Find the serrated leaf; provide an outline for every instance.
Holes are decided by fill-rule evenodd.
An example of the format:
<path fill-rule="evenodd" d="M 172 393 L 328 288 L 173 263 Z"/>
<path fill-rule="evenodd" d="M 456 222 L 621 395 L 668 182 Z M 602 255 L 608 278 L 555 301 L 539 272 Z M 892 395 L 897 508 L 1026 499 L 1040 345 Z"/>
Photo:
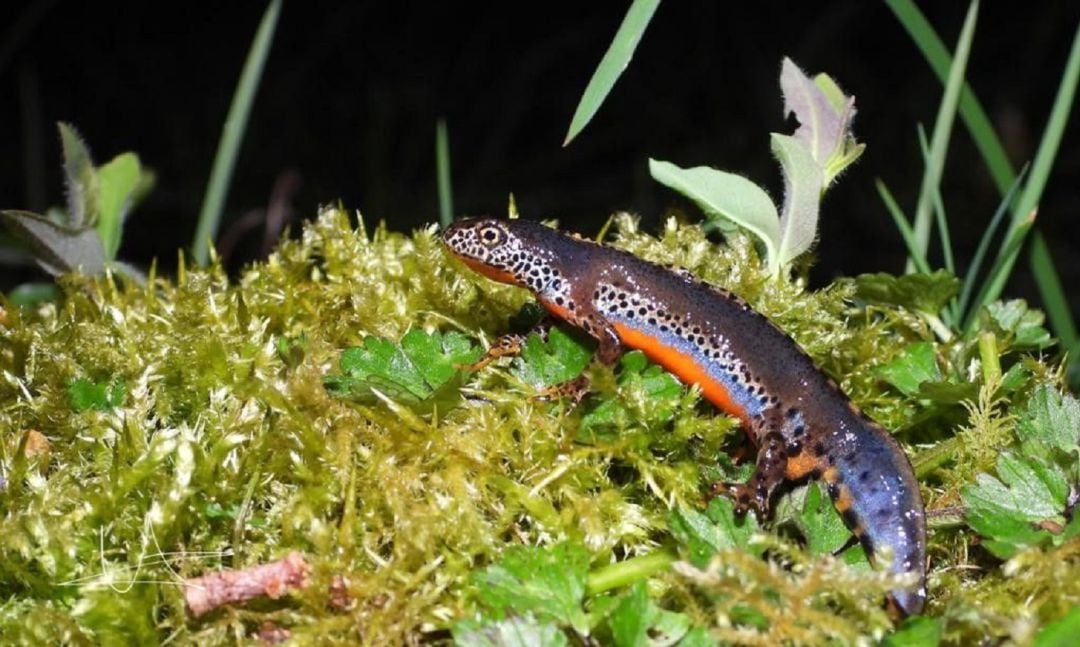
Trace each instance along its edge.
<path fill-rule="evenodd" d="M 84 377 L 73 379 L 68 385 L 67 390 L 70 404 L 73 410 L 80 413 L 91 410 L 106 411 L 114 408 L 122 404 L 126 396 L 126 387 L 123 381 L 118 378 L 110 380 L 94 381 Z"/>
<path fill-rule="evenodd" d="M 832 555 L 851 540 L 851 532 L 846 526 L 830 500 L 822 491 L 821 483 L 811 482 L 795 491 L 786 499 L 792 510 L 791 518 L 807 542 L 807 548 L 810 553 L 816 555 Z M 777 519 L 782 515 L 778 508 Z"/>
<path fill-rule="evenodd" d="M 520 356 L 512 364 L 511 373 L 527 384 L 538 389 L 563 383 L 580 375 L 592 357 L 593 351 L 588 347 L 557 327 L 550 330 L 546 341 L 536 334 L 530 334 L 527 338 Z"/>
<path fill-rule="evenodd" d="M 751 232 L 764 244 L 770 263 L 776 258 L 780 237 L 780 223 L 776 207 L 763 189 L 744 177 L 707 167 L 681 168 L 668 162 L 650 159 L 649 164 L 650 173 L 655 180 L 673 189 L 695 202 L 710 220 L 716 221 L 723 226 L 728 223 L 741 227 Z M 730 231 L 734 228 L 729 226 L 725 230 Z"/>
<path fill-rule="evenodd" d="M 994 331 L 1000 336 L 1007 338 L 1011 348 L 1015 350 L 1032 350 L 1046 348 L 1054 342 L 1050 334 L 1043 326 L 1045 315 L 1041 311 L 1029 308 L 1025 300 L 1019 299 L 1006 301 L 998 301 L 987 304 L 980 313 L 984 327 Z"/>
<path fill-rule="evenodd" d="M 130 152 L 119 155 L 97 170 L 98 180 L 98 218 L 95 226 L 101 239 L 106 259 L 115 259 L 121 241 L 123 224 L 127 215 L 133 204 L 142 179 L 141 165 L 137 156 Z"/>
<path fill-rule="evenodd" d="M 343 374 L 325 379 L 326 388 L 336 395 L 370 402 L 378 398 L 371 392 L 375 388 L 392 400 L 413 406 L 436 399 L 437 395 L 446 390 L 458 373 L 457 365 L 473 363 L 481 354 L 480 349 L 461 333 L 453 332 L 444 333 L 438 332 L 429 333 L 415 328 L 405 335 L 399 343 L 373 336 L 365 338 L 362 346 L 349 348 L 343 352 L 339 364 Z"/>
<path fill-rule="evenodd" d="M 938 314 L 952 298 L 958 294 L 961 282 L 945 270 L 939 270 L 931 274 L 915 273 L 898 276 L 885 273 L 867 274 L 860 275 L 855 278 L 857 297 L 872 304 L 894 305 L 932 315 Z"/>
<path fill-rule="evenodd" d="M 899 357 L 877 368 L 875 374 L 885 380 L 906 395 L 915 395 L 919 393 L 921 385 L 925 382 L 939 382 L 942 378 L 936 359 L 934 346 L 929 342 L 918 342 L 907 347 Z"/>
<path fill-rule="evenodd" d="M 471 580 L 477 598 L 487 607 L 502 616 L 532 614 L 540 621 L 552 620 L 570 626 L 583 635 L 588 634 L 588 619 L 582 608 L 589 563 L 588 552 L 580 546 L 568 542 L 548 548 L 525 546 L 513 546 L 506 550 L 497 563 L 472 575 Z"/>
<path fill-rule="evenodd" d="M 821 167 L 804 144 L 794 137 L 773 133 L 771 137 L 772 152 L 780 163 L 785 186 L 785 197 L 779 223 L 780 235 L 776 258 L 777 266 L 782 267 L 810 249 L 815 239 L 822 190 L 824 186 Z"/>
<path fill-rule="evenodd" d="M 643 353 L 637 350 L 622 354 L 619 364 L 619 397 L 605 399 L 582 417 L 581 431 L 588 434 L 603 428 L 618 430 L 625 428 L 632 420 L 645 424 L 660 423 L 670 420 L 684 391 L 683 385 L 668 372 L 656 365 L 650 363 Z M 624 396 L 639 395 L 634 400 L 644 406 L 631 410 L 631 402 Z"/>
<path fill-rule="evenodd" d="M 1069 454 L 1076 454 L 1080 443 L 1080 402 L 1070 394 L 1061 394 L 1049 385 L 1041 385 L 1032 395 L 1023 414 L 1016 427 L 1017 435 L 1022 442 L 1040 442 Z"/>
<path fill-rule="evenodd" d="M 67 194 L 67 225 L 76 230 L 94 226 L 97 222 L 98 190 L 98 180 L 89 150 L 85 143 L 72 125 L 59 121 L 57 125 L 60 134 L 64 163 L 65 187 Z"/>
<path fill-rule="evenodd" d="M 25 241 L 30 247 L 36 260 L 45 271 L 53 276 L 77 270 L 89 275 L 101 274 L 105 267 L 105 258 L 101 240 L 93 228 L 73 229 L 61 226 L 42 216 L 30 212 L 15 210 L 0 211 L 0 218 L 16 236 Z"/>
<path fill-rule="evenodd" d="M 1053 539 L 1052 533 L 1035 524 L 1049 520 L 1063 526 L 1068 486 L 1064 473 L 1056 466 L 1030 457 L 1017 457 L 1006 451 L 999 456 L 997 466 L 998 479 L 985 473 L 976 476 L 976 485 L 963 488 L 961 495 L 968 508 L 966 521 L 974 530 L 987 539 L 983 544 L 999 558 L 1007 559 L 1022 547 L 1039 545 Z"/>
<path fill-rule="evenodd" d="M 482 620 L 466 619 L 454 623 L 451 630 L 455 645 L 466 647 L 565 647 L 569 641 L 557 624 L 550 622 L 542 622 L 527 614 L 523 616 L 512 616 L 499 620 Z"/>
<path fill-rule="evenodd" d="M 677 507 L 671 510 L 668 521 L 672 534 L 680 544 L 684 545 L 689 554 L 689 561 L 699 567 L 704 567 L 719 549 L 738 547 L 755 554 L 760 554 L 760 549 L 750 546 L 749 539 L 759 529 L 755 515 L 749 513 L 738 519 L 734 514 L 733 502 L 724 497 L 718 497 L 711 500 L 704 514 L 689 508 Z"/>

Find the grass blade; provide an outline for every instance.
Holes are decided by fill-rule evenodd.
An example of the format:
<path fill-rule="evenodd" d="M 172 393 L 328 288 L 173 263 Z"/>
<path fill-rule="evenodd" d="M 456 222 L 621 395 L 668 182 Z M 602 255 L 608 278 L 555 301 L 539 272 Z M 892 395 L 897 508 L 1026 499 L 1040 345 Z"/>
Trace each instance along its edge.
<path fill-rule="evenodd" d="M 979 4 L 979 0 L 971 1 L 957 44 L 955 57 L 951 66 L 943 97 L 936 118 L 930 145 L 930 154 L 925 168 L 913 224 L 915 240 L 924 256 L 928 247 L 931 222 L 933 196 L 940 184 L 953 125 L 955 121 L 960 92 L 973 38 Z"/>
<path fill-rule="evenodd" d="M 956 269 L 946 211 L 940 189 L 938 185 L 933 192 L 933 207 L 932 211 L 939 236 L 945 268 L 951 275 L 956 276 Z M 944 322 L 951 328 L 955 328 L 962 319 L 957 299 L 952 298 L 942 313 Z M 920 123 L 917 128 L 920 145 L 925 163 L 929 156 L 929 146 L 925 130 Z"/>
<path fill-rule="evenodd" d="M 226 119 L 201 209 L 192 246 L 193 255 L 197 263 L 204 265 L 208 262 L 210 241 L 217 235 L 228 187 L 235 165 L 240 143 L 245 132 L 254 98 L 270 48 L 281 8 L 281 0 L 271 0 L 262 18 L 247 58 Z"/>
<path fill-rule="evenodd" d="M 1067 349 L 1074 349 L 1069 358 L 1071 365 L 1076 366 L 1080 345 L 1075 322 L 1067 306 L 1067 302 L 1060 280 L 1042 235 L 1036 231 L 1033 238 L 1030 263 L 1054 330 Z M 1004 149 L 979 101 L 966 83 L 960 97 L 960 114 L 999 190 L 1004 195 L 1012 193 L 1017 180 Z M 937 76 L 944 82 L 951 64 L 951 59 L 942 41 L 912 0 L 885 0 L 887 4 L 907 31 Z M 1074 39 L 1073 53 L 1077 47 Z M 1005 202 L 1011 202 L 1011 196 Z M 1067 343 L 1072 338 L 1072 344 Z"/>
<path fill-rule="evenodd" d="M 933 211 L 938 231 L 941 241 L 943 260 L 946 269 L 950 274 L 957 275 L 951 242 L 951 236 L 948 226 L 948 221 L 943 199 L 938 185 L 935 189 L 933 196 Z M 924 128 L 919 124 L 917 129 L 920 145 L 925 163 L 929 156 L 929 146 Z"/>
<path fill-rule="evenodd" d="M 991 241 L 1002 224 L 1026 174 L 1027 166 L 1014 181 L 1005 196 L 1001 201 L 979 242 L 965 277 L 959 300 L 959 311 L 966 319 L 972 293 L 974 289 L 975 283 L 990 245 Z"/>
<path fill-rule="evenodd" d="M 970 87 L 965 83 L 960 93 L 959 106 L 960 115 L 980 152 L 1001 194 L 1004 195 L 1015 180 L 1015 175 L 1004 148 L 997 136 L 985 111 Z M 946 82 L 952 63 L 951 57 L 943 42 L 912 0 L 886 0 L 886 4 L 895 14 L 942 83 Z"/>
<path fill-rule="evenodd" d="M 1077 27 L 1068 61 L 1044 133 L 1032 164 L 1031 172 L 1023 192 L 1018 199 L 1010 230 L 1015 231 L 1028 227 L 1029 214 L 1036 210 L 1058 151 L 1074 100 L 1080 71 L 1080 26 Z M 1006 257 L 1003 249 L 999 254 L 1001 271 L 990 277 L 983 304 L 999 298 L 1018 254 L 1014 253 Z M 1050 260 L 1047 253 L 1045 259 Z"/>
<path fill-rule="evenodd" d="M 918 271 L 929 274 L 930 270 L 924 255 L 919 249 L 915 240 L 914 233 L 904 213 L 891 192 L 882 180 L 878 179 L 875 184 L 883 202 L 894 221 L 901 235 L 908 250 L 909 258 Z"/>
<path fill-rule="evenodd" d="M 659 4 L 660 0 L 634 0 L 608 49 L 591 78 L 575 111 L 563 145 L 568 145 L 583 129 L 593 117 L 630 61 L 642 36 Z"/>
<path fill-rule="evenodd" d="M 1077 363 L 1076 353 L 1080 351 L 1080 338 L 1058 275 L 1050 258 L 1046 243 L 1041 233 L 1036 232 L 1033 238 L 1031 248 L 1031 267 L 1043 302 L 1043 306 L 1049 318 L 1051 325 L 1063 348 L 1070 351 L 1070 363 Z"/>
<path fill-rule="evenodd" d="M 443 230 L 453 222 L 453 203 L 451 181 L 451 167 L 447 129 L 445 119 L 440 118 L 437 122 L 436 129 L 436 167 L 440 223 Z"/>

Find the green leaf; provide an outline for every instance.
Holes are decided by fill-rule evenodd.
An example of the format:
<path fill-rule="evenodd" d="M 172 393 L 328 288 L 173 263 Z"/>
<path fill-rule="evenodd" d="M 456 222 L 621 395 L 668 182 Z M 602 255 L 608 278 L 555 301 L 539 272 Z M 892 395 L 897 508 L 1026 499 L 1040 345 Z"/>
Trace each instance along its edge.
<path fill-rule="evenodd" d="M 375 400 L 371 390 L 376 389 L 393 400 L 414 406 L 422 401 L 433 399 L 444 392 L 452 389 L 451 381 L 458 375 L 457 365 L 472 363 L 480 357 L 481 350 L 462 334 L 452 331 L 447 333 L 435 332 L 429 333 L 415 328 L 407 333 L 399 343 L 373 336 L 367 337 L 362 346 L 349 348 L 343 352 L 340 360 L 341 376 L 327 376 L 325 383 L 327 388 L 337 396 L 369 401 Z"/>
<path fill-rule="evenodd" d="M 698 567 L 704 567 L 719 549 L 738 547 L 754 554 L 761 554 L 761 549 L 750 546 L 749 538 L 758 530 L 757 518 L 751 513 L 738 518 L 734 515 L 733 503 L 725 497 L 717 497 L 711 500 L 704 514 L 690 508 L 676 507 L 671 510 L 668 521 L 672 534 L 680 544 L 684 545 L 689 554 L 689 560 Z"/>
<path fill-rule="evenodd" d="M 1004 338 L 1012 350 L 1035 350 L 1045 348 L 1053 344 L 1053 340 L 1049 333 L 1043 326 L 1046 317 L 1041 311 L 1029 308 L 1025 300 L 1015 299 L 1003 302 L 999 301 L 987 304 L 980 314 L 982 328 L 994 331 L 1000 338 Z"/>
<path fill-rule="evenodd" d="M 68 385 L 67 390 L 70 404 L 73 410 L 80 413 L 91 410 L 108 411 L 122 404 L 126 396 L 126 386 L 122 380 L 115 378 L 111 380 L 93 381 L 84 377 L 73 379 Z"/>
<path fill-rule="evenodd" d="M 591 359 L 593 350 L 583 344 L 557 327 L 550 330 L 546 341 L 536 334 L 530 334 L 527 338 L 520 357 L 516 359 L 511 368 L 511 373 L 527 384 L 538 389 L 563 383 L 580 375 Z"/>
<path fill-rule="evenodd" d="M 1041 545 L 1052 540 L 1055 535 L 1044 527 L 1035 525 L 1046 521 L 1061 527 L 1065 524 L 1064 513 L 1069 486 L 1064 474 L 1056 465 L 1049 465 L 1031 457 L 1017 457 L 1007 451 L 999 456 L 997 464 L 998 478 L 985 474 L 978 474 L 975 485 L 963 488 L 961 495 L 968 508 L 967 521 L 971 528 L 987 539 L 983 544 L 990 552 L 1002 559 L 1010 558 L 1022 547 Z"/>
<path fill-rule="evenodd" d="M 935 647 L 940 643 L 944 629 L 944 621 L 939 618 L 932 618 L 920 615 L 911 617 L 905 620 L 898 630 L 885 637 L 882 643 L 883 647 Z"/>
<path fill-rule="evenodd" d="M 683 169 L 668 162 L 650 159 L 649 164 L 650 173 L 655 180 L 675 190 L 695 202 L 710 219 L 719 221 L 722 229 L 729 232 L 733 229 L 731 225 L 739 226 L 753 233 L 764 245 L 771 265 L 776 261 L 780 238 L 780 227 L 779 216 L 771 199 L 760 187 L 744 177 L 707 167 Z"/>
<path fill-rule="evenodd" d="M 569 644 L 567 637 L 555 623 L 538 621 L 530 613 L 523 616 L 511 616 L 504 619 L 495 621 L 468 619 L 458 621 L 453 624 L 451 630 L 454 640 L 454 644 L 463 647 L 563 647 Z"/>
<path fill-rule="evenodd" d="M 98 169 L 98 185 L 99 189 L 96 228 L 102 242 L 106 258 L 110 260 L 115 259 L 121 240 L 123 224 L 139 193 L 144 177 L 138 157 L 130 152 L 119 155 Z"/>
<path fill-rule="evenodd" d="M 562 543 L 552 547 L 514 546 L 507 549 L 497 563 L 472 575 L 471 582 L 476 596 L 482 604 L 502 617 L 532 613 L 540 621 L 555 621 L 570 626 L 583 635 L 588 634 L 588 619 L 582 608 L 590 556 L 583 547 L 569 543 Z"/>
<path fill-rule="evenodd" d="M 637 582 L 626 595 L 622 596 L 612 612 L 609 622 L 611 628 L 613 641 L 618 647 L 643 647 L 648 644 L 649 632 L 656 610 L 649 599 L 647 593 L 647 589 L 644 582 Z"/>
<path fill-rule="evenodd" d="M 1022 442 L 1039 442 L 1069 454 L 1076 454 L 1080 443 L 1080 402 L 1070 394 L 1060 394 L 1052 386 L 1044 385 L 1036 389 L 1028 403 L 1024 414 L 1017 423 L 1016 432 Z"/>
<path fill-rule="evenodd" d="M 14 210 L 0 211 L 0 218 L 16 236 L 25 241 L 30 247 L 39 265 L 53 276 L 77 270 L 89 275 L 101 274 L 105 267 L 105 256 L 100 238 L 94 228 L 72 229 L 59 225 L 44 217 L 30 212 Z"/>
<path fill-rule="evenodd" d="M 799 488 L 783 499 L 777 511 L 777 519 L 789 515 L 807 542 L 807 548 L 810 553 L 816 555 L 834 554 L 851 540 L 851 532 L 847 527 L 818 482 L 812 482 Z M 782 510 L 785 501 L 789 511 Z"/>
<path fill-rule="evenodd" d="M 812 80 L 786 56 L 782 64 L 780 82 L 784 97 L 784 116 L 794 113 L 800 125 L 793 136 L 809 151 L 822 173 L 822 190 L 861 155 L 865 146 L 856 143 L 850 133 L 851 123 L 855 115 L 854 98 L 846 96 L 832 78 L 824 74 L 819 74 Z"/>
<path fill-rule="evenodd" d="M 661 0 L 634 0 L 609 47 L 589 82 L 575 111 L 563 145 L 567 145 L 582 131 L 598 110 L 616 82 L 628 65 Z"/>
<path fill-rule="evenodd" d="M 785 197 L 779 223 L 780 233 L 776 262 L 778 267 L 784 266 L 809 249 L 815 240 L 821 195 L 824 185 L 822 169 L 806 147 L 795 137 L 773 133 L 771 137 L 772 152 L 780 163 L 785 186 Z"/>
<path fill-rule="evenodd" d="M 639 581 L 625 594 L 618 599 L 609 611 L 607 620 L 611 631 L 612 642 L 619 647 L 644 647 L 648 645 L 672 645 L 678 643 L 689 631 L 691 624 L 690 618 L 684 614 L 667 611 L 660 608 L 650 599 L 645 581 Z"/>
<path fill-rule="evenodd" d="M 60 294 L 59 290 L 55 283 L 36 282 L 22 284 L 13 289 L 8 295 L 8 299 L 11 304 L 24 307 L 31 307 L 45 302 L 58 300 Z"/>
<path fill-rule="evenodd" d="M 1080 633 L 1080 606 L 1074 606 L 1061 618 L 1043 626 L 1032 643 L 1033 647 L 1070 647 L 1076 644 L 1077 637 Z"/>
<path fill-rule="evenodd" d="M 937 315 L 958 292 L 961 281 L 944 270 L 938 270 L 931 274 L 916 273 L 896 276 L 885 273 L 867 274 L 859 275 L 854 279 L 858 298 L 872 304 L 898 306 L 931 315 Z"/>
<path fill-rule="evenodd" d="M 883 379 L 906 395 L 915 395 L 919 393 L 920 385 L 926 382 L 941 382 L 942 376 L 936 360 L 934 345 L 929 342 L 918 342 L 907 347 L 900 356 L 888 363 L 877 368 L 875 372 L 877 376 Z"/>
<path fill-rule="evenodd" d="M 671 374 L 655 364 L 651 364 L 641 351 L 630 351 L 619 358 L 618 397 L 606 399 L 582 416 L 581 431 L 585 437 L 603 431 L 622 431 L 633 421 L 646 425 L 662 423 L 671 420 L 684 390 L 683 385 Z"/>
<path fill-rule="evenodd" d="M 783 111 L 786 118 L 793 113 L 800 124 L 793 136 L 801 143 L 820 166 L 824 166 L 826 162 L 841 145 L 847 130 L 841 118 L 841 111 L 837 110 L 833 103 L 836 97 L 831 98 L 788 57 L 784 57 L 781 69 L 780 82 L 784 103 Z M 831 88 L 838 89 L 834 81 Z"/>
<path fill-rule="evenodd" d="M 720 643 L 709 635 L 706 629 L 702 627 L 693 627 L 678 643 L 678 647 L 717 647 Z"/>
<path fill-rule="evenodd" d="M 95 226 L 99 215 L 97 209 L 99 204 L 98 187 L 98 178 L 87 146 L 73 126 L 59 121 L 57 125 L 60 133 L 64 163 L 65 187 L 67 195 L 67 225 L 74 229 L 82 229 Z"/>

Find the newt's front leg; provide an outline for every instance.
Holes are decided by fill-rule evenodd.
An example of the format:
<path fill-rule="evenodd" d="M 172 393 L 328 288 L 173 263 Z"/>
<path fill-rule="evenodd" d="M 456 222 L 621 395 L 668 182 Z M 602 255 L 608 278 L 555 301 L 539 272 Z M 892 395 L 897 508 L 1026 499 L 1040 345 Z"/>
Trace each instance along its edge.
<path fill-rule="evenodd" d="M 735 501 L 734 511 L 736 515 L 744 515 L 751 507 L 756 511 L 759 520 L 768 517 L 770 509 L 770 500 L 774 491 L 784 479 L 787 462 L 786 442 L 782 434 L 776 431 L 766 433 L 759 448 L 754 472 L 748 481 L 740 484 L 724 483 L 716 483 L 710 488 L 709 498 L 722 494 L 729 496 Z"/>

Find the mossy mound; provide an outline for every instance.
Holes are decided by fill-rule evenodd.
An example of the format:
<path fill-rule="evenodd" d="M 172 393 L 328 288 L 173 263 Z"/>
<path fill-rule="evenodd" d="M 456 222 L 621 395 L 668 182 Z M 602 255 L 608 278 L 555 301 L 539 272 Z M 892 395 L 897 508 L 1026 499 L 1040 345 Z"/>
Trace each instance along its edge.
<path fill-rule="evenodd" d="M 373 336 L 397 341 L 410 330 L 453 331 L 490 341 L 531 298 L 524 291 L 479 279 L 448 258 L 431 229 L 407 236 L 353 228 L 341 209 L 327 209 L 295 239 L 231 284 L 219 267 L 181 270 L 174 281 L 153 277 L 144 288 L 107 278 L 67 277 L 61 301 L 26 312 L 4 304 L 0 324 L 0 506 L 0 634 L 6 642 L 66 644 L 152 643 L 170 640 L 222 643 L 251 639 L 266 620 L 288 628 L 297 642 L 381 644 L 447 638 L 451 624 L 476 612 L 469 590 L 474 572 L 498 561 L 508 545 L 544 545 L 565 541 L 586 547 L 592 568 L 673 546 L 669 524 L 672 507 L 698 508 L 710 481 L 727 473 L 716 465 L 737 442 L 737 426 L 683 388 L 657 399 L 647 380 L 622 380 L 612 368 L 589 366 L 594 393 L 582 407 L 535 400 L 536 391 L 503 363 L 463 377 L 452 398 L 421 408 L 386 397 L 366 401 L 336 397 L 323 386 L 345 350 Z M 868 311 L 851 303 L 857 288 L 850 280 L 813 293 L 800 282 L 770 280 L 746 239 L 716 247 L 695 227 L 669 225 L 658 239 L 637 232 L 632 219 L 621 217 L 617 244 L 653 261 L 683 264 L 704 279 L 738 292 L 788 331 L 875 417 L 894 428 L 906 428 L 919 400 L 882 385 L 874 369 L 897 359 L 913 341 L 932 339 L 923 320 L 899 307 Z M 774 564 L 748 557 L 726 571 L 670 572 L 654 578 L 649 594 L 719 635 L 736 641 L 849 639 L 879 635 L 891 626 L 878 604 L 888 581 L 854 601 L 805 606 L 805 616 L 777 614 L 767 632 L 752 620 L 735 627 L 709 587 L 749 577 L 773 603 L 804 593 L 806 584 L 842 592 L 867 574 L 793 548 L 789 538 L 771 546 Z M 1064 545 L 1056 573 L 1072 577 L 1028 608 L 975 611 L 974 600 L 998 599 L 1024 585 L 1001 575 L 979 578 L 974 589 L 952 567 L 967 563 L 968 536 L 952 531 L 936 534 L 931 550 L 937 571 L 933 614 L 951 616 L 950 630 L 960 637 L 982 632 L 1016 636 L 1017 617 L 1037 624 L 1044 610 L 1077 594 L 1076 545 Z M 314 566 L 310 586 L 279 601 L 260 601 L 195 620 L 185 614 L 180 583 L 185 577 L 272 560 L 296 549 Z M 791 586 L 777 563 L 809 565 Z M 589 418 L 604 402 L 619 401 L 619 415 Z M 941 492 L 960 487 L 941 478 Z"/>

